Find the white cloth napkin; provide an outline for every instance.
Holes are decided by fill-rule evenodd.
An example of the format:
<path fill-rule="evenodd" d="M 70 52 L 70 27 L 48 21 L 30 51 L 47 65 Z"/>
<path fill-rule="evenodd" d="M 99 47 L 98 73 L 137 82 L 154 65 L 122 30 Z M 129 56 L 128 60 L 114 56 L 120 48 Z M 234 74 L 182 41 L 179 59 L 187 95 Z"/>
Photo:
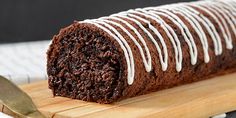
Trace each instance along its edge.
<path fill-rule="evenodd" d="M 0 75 L 4 76 L 12 81 L 17 84 L 24 84 L 33 82 L 46 79 L 46 52 L 49 45 L 50 41 L 38 41 L 36 42 L 17 43 L 11 44 L 1 44 L 0 47 Z"/>
<path fill-rule="evenodd" d="M 9 79 L 16 84 L 24 84 L 38 81 L 47 79 L 46 74 L 46 52 L 49 45 L 50 41 L 39 41 L 35 42 L 20 43 L 8 44 L 1 44 L 0 47 L 0 75 L 2 75 Z M 0 112 L 0 118 L 14 118 L 5 114 Z"/>

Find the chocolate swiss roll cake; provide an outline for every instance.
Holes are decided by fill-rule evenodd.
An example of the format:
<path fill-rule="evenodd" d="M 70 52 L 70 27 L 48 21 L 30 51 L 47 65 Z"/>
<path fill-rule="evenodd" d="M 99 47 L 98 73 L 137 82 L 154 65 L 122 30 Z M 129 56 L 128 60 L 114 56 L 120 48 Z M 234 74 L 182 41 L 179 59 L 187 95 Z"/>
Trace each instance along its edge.
<path fill-rule="evenodd" d="M 55 96 L 63 96 L 86 101 L 91 101 L 101 103 L 110 103 L 124 99 L 176 86 L 211 78 L 212 77 L 236 71 L 236 0 L 211 0 L 209 1 L 202 1 L 186 3 L 182 3 L 153 7 L 141 8 L 133 9 L 97 19 L 89 19 L 82 21 L 77 21 L 60 31 L 59 34 L 54 36 L 47 54 L 47 67 L 49 87 Z"/>

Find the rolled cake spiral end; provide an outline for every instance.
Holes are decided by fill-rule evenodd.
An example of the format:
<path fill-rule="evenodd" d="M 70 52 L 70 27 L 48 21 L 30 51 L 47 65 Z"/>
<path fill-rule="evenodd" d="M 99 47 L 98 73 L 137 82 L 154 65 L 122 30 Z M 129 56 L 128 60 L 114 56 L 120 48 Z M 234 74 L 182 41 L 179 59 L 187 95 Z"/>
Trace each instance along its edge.
<path fill-rule="evenodd" d="M 121 64 L 120 60 L 121 58 L 119 53 L 112 43 L 104 37 L 96 33 L 92 33 L 87 28 L 79 29 L 75 30 L 77 31 L 69 32 L 70 28 L 73 30 L 74 27 L 68 27 L 66 32 L 61 31 L 58 36 L 54 37 L 54 40 L 48 52 L 48 62 L 47 69 L 49 77 L 49 86 L 53 91 L 54 95 L 58 96 L 62 96 L 89 101 L 93 101 L 101 103 L 109 103 L 117 99 L 121 96 L 123 88 L 124 80 L 120 78 L 121 72 Z"/>

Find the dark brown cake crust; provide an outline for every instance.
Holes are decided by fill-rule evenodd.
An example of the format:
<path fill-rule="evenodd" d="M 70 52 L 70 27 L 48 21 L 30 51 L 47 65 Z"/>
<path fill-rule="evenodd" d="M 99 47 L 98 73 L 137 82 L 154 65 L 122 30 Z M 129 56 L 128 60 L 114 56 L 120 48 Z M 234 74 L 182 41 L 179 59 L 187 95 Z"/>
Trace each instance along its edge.
<path fill-rule="evenodd" d="M 223 39 L 223 35 L 214 19 L 203 11 L 196 8 L 194 8 L 210 19 L 215 26 L 222 40 L 223 52 L 221 55 L 216 56 L 214 53 L 214 45 L 208 32 L 204 29 L 207 35 L 209 45 L 209 49 L 208 51 L 211 59 L 209 63 L 205 63 L 201 43 L 198 36 L 186 19 L 179 14 L 177 14 L 186 24 L 193 35 L 193 37 L 198 49 L 198 59 L 197 64 L 193 65 L 190 62 L 190 56 L 188 47 L 182 36 L 178 27 L 174 23 L 164 16 L 161 16 L 168 24 L 174 28 L 180 40 L 183 51 L 183 69 L 178 73 L 175 68 L 174 50 L 169 39 L 159 24 L 152 20 L 141 15 L 139 16 L 150 20 L 152 25 L 154 26 L 162 33 L 167 45 L 169 57 L 168 64 L 169 66 L 166 72 L 161 70 L 161 65 L 159 62 L 159 58 L 154 45 L 148 38 L 148 36 L 141 30 L 139 30 L 150 49 L 151 56 L 153 54 L 152 61 L 153 68 L 151 72 L 146 72 L 139 52 L 137 47 L 133 44 L 131 39 L 118 27 L 114 26 L 124 36 L 131 48 L 134 55 L 135 67 L 135 73 L 134 82 L 132 85 L 128 85 L 127 80 L 127 67 L 123 52 L 117 42 L 105 32 L 91 24 L 83 24 L 76 22 L 68 27 L 61 30 L 59 34 L 54 37 L 47 54 L 48 54 L 47 70 L 49 78 L 49 88 L 53 90 L 53 94 L 57 96 L 64 96 L 76 99 L 101 103 L 111 103 L 123 99 L 155 91 L 202 80 L 215 76 L 236 71 L 236 37 L 233 33 L 232 29 L 230 29 L 232 36 L 234 49 L 230 50 L 226 49 L 225 42 Z M 136 29 L 140 29 L 137 25 L 127 19 L 124 19 L 133 25 Z M 144 22 L 140 21 L 146 28 L 150 31 L 149 27 Z M 131 31 L 127 26 L 126 28 Z M 159 38 L 155 37 L 153 38 L 157 39 Z"/>

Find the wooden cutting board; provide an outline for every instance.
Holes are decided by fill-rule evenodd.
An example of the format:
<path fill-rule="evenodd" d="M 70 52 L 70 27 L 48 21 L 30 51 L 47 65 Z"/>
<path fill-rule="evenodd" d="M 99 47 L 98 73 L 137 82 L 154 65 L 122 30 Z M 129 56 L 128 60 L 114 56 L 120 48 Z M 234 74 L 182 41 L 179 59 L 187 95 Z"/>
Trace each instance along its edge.
<path fill-rule="evenodd" d="M 236 110 L 236 73 L 233 74 L 217 77 L 213 79 L 203 81 L 177 87 L 170 89 L 160 91 L 124 100 L 123 101 L 108 105 L 94 103 L 77 100 L 72 100 L 67 98 L 59 97 L 53 97 L 51 92 L 48 88 L 47 82 L 45 81 L 40 82 L 32 84 L 21 86 L 22 89 L 31 96 L 33 100 L 38 107 L 40 111 L 48 117 L 59 118 L 78 118 L 76 117 L 91 118 L 95 117 L 98 118 L 125 118 L 144 117 L 151 118 L 149 117 L 162 118 L 178 118 L 182 117 L 193 118 L 207 117 L 234 110 Z M 1 106 L 0 110 L 2 109 L 4 112 L 11 113 L 5 108 Z"/>

